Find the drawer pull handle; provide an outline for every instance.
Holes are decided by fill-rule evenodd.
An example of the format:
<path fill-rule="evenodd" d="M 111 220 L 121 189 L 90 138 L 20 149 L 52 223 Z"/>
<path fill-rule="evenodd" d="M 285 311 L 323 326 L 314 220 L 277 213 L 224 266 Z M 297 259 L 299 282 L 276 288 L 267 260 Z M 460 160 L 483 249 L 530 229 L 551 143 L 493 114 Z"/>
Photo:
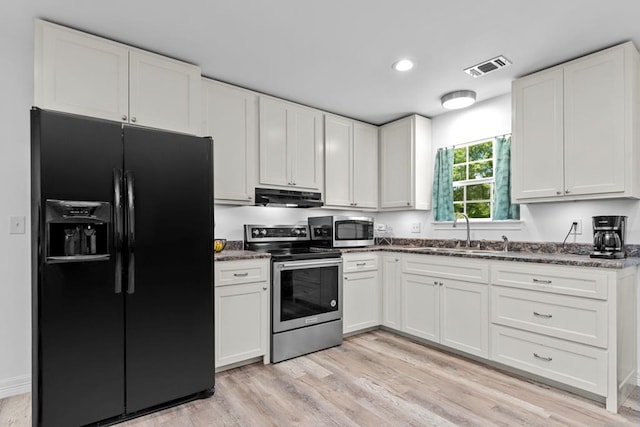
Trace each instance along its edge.
<path fill-rule="evenodd" d="M 534 278 L 532 279 L 534 283 L 545 284 L 550 284 L 553 282 L 550 280 L 542 280 Z"/>
<path fill-rule="evenodd" d="M 234 277 L 244 277 L 248 276 L 249 273 L 247 272 L 243 272 L 245 273 L 234 273 Z"/>
<path fill-rule="evenodd" d="M 534 352 L 534 354 L 533 352 L 534 358 L 545 361 L 549 362 L 553 360 L 552 359 L 551 357 L 547 357 L 541 356 Z"/>
<path fill-rule="evenodd" d="M 365 266 L 366 264 L 366 262 L 362 262 L 364 263 L 356 263 L 356 266 L 360 267 L 361 266 Z"/>
<path fill-rule="evenodd" d="M 548 318 L 546 319 L 552 318 L 552 315 L 550 314 L 541 314 L 537 312 L 533 311 L 534 316 L 544 318 Z"/>

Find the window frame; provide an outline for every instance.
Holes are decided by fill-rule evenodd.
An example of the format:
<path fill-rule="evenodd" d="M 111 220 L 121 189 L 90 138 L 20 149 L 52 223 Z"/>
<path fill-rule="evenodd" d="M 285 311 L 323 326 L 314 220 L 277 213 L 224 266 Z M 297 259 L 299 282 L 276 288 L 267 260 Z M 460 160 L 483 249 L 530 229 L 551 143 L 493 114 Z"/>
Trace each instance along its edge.
<path fill-rule="evenodd" d="M 475 222 L 485 221 L 493 222 L 493 212 L 495 200 L 495 150 L 497 137 L 489 137 L 453 146 L 454 152 L 454 160 L 453 169 L 457 166 L 465 165 L 466 179 L 458 181 L 452 181 L 452 191 L 458 187 L 462 187 L 463 191 L 463 197 L 462 201 L 457 201 L 453 200 L 454 210 L 454 216 L 457 214 L 456 209 L 456 205 L 463 206 L 462 212 L 468 215 L 467 205 L 470 203 L 489 203 L 489 217 L 469 217 L 469 220 Z M 492 161 L 492 176 L 489 177 L 469 179 L 470 165 L 475 164 L 482 163 Z M 491 157 L 479 160 L 469 161 L 470 147 L 476 145 L 485 144 L 491 141 Z M 467 200 L 467 196 L 468 186 L 489 184 L 490 195 L 489 199 Z M 455 150 L 465 148 L 466 157 L 465 162 L 455 163 Z"/>

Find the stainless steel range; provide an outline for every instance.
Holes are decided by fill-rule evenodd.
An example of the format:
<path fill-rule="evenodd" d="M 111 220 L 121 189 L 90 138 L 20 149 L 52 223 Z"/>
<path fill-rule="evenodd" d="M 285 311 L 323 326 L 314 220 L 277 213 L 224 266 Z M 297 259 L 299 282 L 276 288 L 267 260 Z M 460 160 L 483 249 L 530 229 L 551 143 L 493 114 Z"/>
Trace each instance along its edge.
<path fill-rule="evenodd" d="M 245 225 L 245 249 L 260 252 L 267 252 L 271 254 L 271 361 L 276 362 L 342 344 L 342 265 L 341 252 L 335 249 L 317 248 L 312 247 L 308 225 Z"/>

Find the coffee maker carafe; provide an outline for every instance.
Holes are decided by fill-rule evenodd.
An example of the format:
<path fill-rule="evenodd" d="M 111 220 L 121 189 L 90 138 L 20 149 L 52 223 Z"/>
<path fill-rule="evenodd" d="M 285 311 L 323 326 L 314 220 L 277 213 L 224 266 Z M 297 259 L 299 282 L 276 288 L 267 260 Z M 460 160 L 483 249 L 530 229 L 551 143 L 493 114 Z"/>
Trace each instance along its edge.
<path fill-rule="evenodd" d="M 625 258 L 626 254 L 624 249 L 626 225 L 626 216 L 593 216 L 593 230 L 594 234 L 593 243 L 593 252 L 589 255 L 593 258 L 599 258 L 616 259 Z"/>

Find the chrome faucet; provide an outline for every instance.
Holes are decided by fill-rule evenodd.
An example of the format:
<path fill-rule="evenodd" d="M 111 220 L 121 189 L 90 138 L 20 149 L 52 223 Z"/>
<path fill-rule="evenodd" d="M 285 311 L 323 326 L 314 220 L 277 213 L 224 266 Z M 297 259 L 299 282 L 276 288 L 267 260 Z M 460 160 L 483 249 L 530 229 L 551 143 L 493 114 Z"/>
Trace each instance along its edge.
<path fill-rule="evenodd" d="M 466 246 L 468 249 L 471 245 L 470 240 L 470 228 L 469 219 L 467 215 L 463 213 L 456 213 L 454 216 L 454 220 L 453 225 L 454 229 L 456 227 L 457 221 L 460 217 L 464 218 L 466 221 L 466 229 L 467 233 L 466 242 Z"/>
<path fill-rule="evenodd" d="M 508 248 L 509 242 L 507 237 L 505 236 L 507 235 L 502 235 L 503 242 L 503 252 L 508 252 L 509 249 Z"/>

